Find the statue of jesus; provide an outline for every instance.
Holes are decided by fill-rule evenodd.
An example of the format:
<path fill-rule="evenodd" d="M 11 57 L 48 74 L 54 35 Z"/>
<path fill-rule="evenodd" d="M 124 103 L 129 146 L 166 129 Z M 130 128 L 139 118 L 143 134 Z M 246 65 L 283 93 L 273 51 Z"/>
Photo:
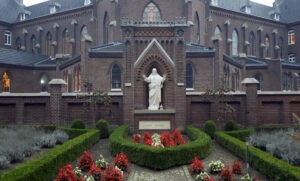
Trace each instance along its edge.
<path fill-rule="evenodd" d="M 157 72 L 157 69 L 153 67 L 152 72 L 147 78 L 144 74 L 143 77 L 145 82 L 149 83 L 149 105 L 148 109 L 151 110 L 158 110 L 160 106 L 161 100 L 161 88 L 163 87 L 163 83 L 166 79 L 166 75 L 164 74 L 162 78 Z"/>

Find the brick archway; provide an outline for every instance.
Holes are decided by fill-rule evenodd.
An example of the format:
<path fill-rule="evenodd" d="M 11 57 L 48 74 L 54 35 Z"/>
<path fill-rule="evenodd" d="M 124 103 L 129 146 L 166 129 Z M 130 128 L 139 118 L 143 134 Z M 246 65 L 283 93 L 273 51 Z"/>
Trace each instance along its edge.
<path fill-rule="evenodd" d="M 162 77 L 164 73 L 165 75 L 166 73 L 166 80 L 163 87 L 162 92 L 162 102 L 165 108 L 166 107 L 173 107 L 174 103 L 173 101 L 174 99 L 174 94 L 172 90 L 174 90 L 174 81 L 173 68 L 163 57 L 158 54 L 149 54 L 151 55 L 145 57 L 135 69 L 135 105 L 139 108 L 146 109 L 148 105 L 148 85 L 143 79 L 143 75 L 149 76 L 150 73 L 153 67 L 157 68 L 158 72 Z"/>

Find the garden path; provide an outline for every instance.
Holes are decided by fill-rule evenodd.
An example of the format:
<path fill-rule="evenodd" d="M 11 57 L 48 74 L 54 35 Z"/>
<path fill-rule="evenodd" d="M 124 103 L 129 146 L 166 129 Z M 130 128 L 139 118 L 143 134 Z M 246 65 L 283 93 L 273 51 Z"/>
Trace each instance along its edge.
<path fill-rule="evenodd" d="M 126 180 L 131 181 L 191 181 L 196 180 L 189 174 L 188 165 L 177 167 L 162 171 L 157 171 L 151 170 L 131 163 L 130 170 L 130 174 L 126 176 Z M 205 168 L 208 168 L 208 164 L 212 161 L 220 160 L 224 163 L 227 164 L 231 163 L 235 160 L 241 161 L 246 169 L 245 163 L 215 142 L 213 142 L 213 149 L 211 154 L 206 158 L 202 160 Z M 102 139 L 94 145 L 89 151 L 93 156 L 93 158 L 97 159 L 101 153 L 107 161 L 111 163 L 113 158 L 111 157 L 108 146 L 109 144 L 108 139 Z M 252 178 L 258 178 L 267 181 L 266 177 L 252 168 L 250 167 L 249 172 Z M 211 175 L 215 180 L 219 180 L 221 178 L 216 175 Z M 240 180 L 240 176 L 235 176 L 235 181 Z"/>

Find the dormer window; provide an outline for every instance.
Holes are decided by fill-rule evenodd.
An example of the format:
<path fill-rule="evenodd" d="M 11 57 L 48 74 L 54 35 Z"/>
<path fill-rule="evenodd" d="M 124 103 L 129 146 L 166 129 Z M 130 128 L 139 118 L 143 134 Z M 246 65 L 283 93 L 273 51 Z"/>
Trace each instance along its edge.
<path fill-rule="evenodd" d="M 218 6 L 218 0 L 211 0 L 211 5 L 216 6 Z"/>
<path fill-rule="evenodd" d="M 24 13 L 20 13 L 19 17 L 20 19 L 20 21 L 22 21 L 26 20 L 26 14 Z"/>
<path fill-rule="evenodd" d="M 280 15 L 278 14 L 274 14 L 274 20 L 279 21 L 280 21 Z"/>
<path fill-rule="evenodd" d="M 288 57 L 289 62 L 294 63 L 296 60 L 295 54 L 289 54 Z"/>
<path fill-rule="evenodd" d="M 245 13 L 247 14 L 251 14 L 251 7 L 247 6 L 245 6 Z"/>
<path fill-rule="evenodd" d="M 84 0 L 84 5 L 87 6 L 85 5 L 90 5 L 91 4 L 91 0 Z"/>
<path fill-rule="evenodd" d="M 12 42 L 11 44 L 12 40 L 12 32 L 10 31 L 5 31 L 4 34 L 4 45 L 5 45 L 11 46 Z"/>
<path fill-rule="evenodd" d="M 50 9 L 50 14 L 56 13 L 56 6 L 51 6 Z"/>

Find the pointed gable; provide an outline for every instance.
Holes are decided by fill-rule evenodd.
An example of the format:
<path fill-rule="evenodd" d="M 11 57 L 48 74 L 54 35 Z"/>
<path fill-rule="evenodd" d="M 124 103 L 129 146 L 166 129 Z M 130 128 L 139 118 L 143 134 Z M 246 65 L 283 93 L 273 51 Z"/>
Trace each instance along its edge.
<path fill-rule="evenodd" d="M 172 64 L 172 67 L 175 67 L 175 64 L 171 58 L 164 49 L 158 41 L 154 38 L 143 51 L 138 58 L 134 64 L 134 67 L 136 67 L 145 57 L 150 50 L 155 46 L 156 46 L 161 53 L 161 54 L 167 61 L 171 66 Z"/>

